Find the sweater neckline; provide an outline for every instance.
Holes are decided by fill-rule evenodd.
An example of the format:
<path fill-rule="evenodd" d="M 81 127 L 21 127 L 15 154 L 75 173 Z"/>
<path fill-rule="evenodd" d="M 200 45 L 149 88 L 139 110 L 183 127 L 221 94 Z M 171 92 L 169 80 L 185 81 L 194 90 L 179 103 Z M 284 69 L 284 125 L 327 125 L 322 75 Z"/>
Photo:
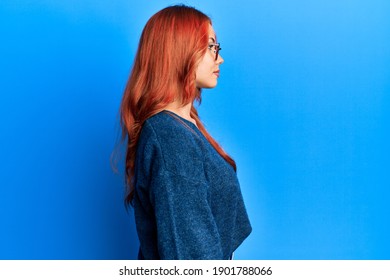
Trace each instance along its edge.
<path fill-rule="evenodd" d="M 181 120 L 187 124 L 189 124 L 189 125 L 197 130 L 199 130 L 199 128 L 192 122 L 184 118 L 173 112 L 169 110 L 166 110 L 166 109 L 162 111 L 164 113 L 173 116 L 171 117 L 175 117 Z"/>

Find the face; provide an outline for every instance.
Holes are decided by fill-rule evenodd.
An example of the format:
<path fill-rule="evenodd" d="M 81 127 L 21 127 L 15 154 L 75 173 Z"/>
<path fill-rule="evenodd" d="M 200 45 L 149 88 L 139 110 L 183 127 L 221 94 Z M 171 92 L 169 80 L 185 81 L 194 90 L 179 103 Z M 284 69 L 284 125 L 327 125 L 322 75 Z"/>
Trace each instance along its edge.
<path fill-rule="evenodd" d="M 217 84 L 217 80 L 219 76 L 219 65 L 225 62 L 219 53 L 216 61 L 215 59 L 216 55 L 215 51 L 217 47 L 209 45 L 209 47 L 198 65 L 196 72 L 196 86 L 199 88 L 214 88 Z M 217 43 L 215 33 L 211 25 L 209 25 L 209 44 L 213 44 Z"/>

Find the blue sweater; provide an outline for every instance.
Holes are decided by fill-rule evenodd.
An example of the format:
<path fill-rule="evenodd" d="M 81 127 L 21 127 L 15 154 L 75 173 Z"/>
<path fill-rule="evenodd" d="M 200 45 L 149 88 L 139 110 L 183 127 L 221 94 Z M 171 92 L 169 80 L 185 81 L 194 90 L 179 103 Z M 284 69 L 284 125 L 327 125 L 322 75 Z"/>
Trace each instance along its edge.
<path fill-rule="evenodd" d="M 139 259 L 227 259 L 252 231 L 244 204 L 238 180 L 234 170 L 216 151 L 194 124 L 169 111 L 163 111 L 146 120 L 143 126 L 137 146 L 134 182 L 135 189 L 134 204 L 134 211 L 137 231 L 140 242 Z"/>

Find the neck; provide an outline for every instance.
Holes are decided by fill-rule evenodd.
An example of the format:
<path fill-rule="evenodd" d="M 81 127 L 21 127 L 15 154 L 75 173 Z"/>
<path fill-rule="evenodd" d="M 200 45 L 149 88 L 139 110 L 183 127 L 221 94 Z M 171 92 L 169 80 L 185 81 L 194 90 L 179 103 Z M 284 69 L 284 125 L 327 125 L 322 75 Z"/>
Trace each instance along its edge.
<path fill-rule="evenodd" d="M 191 113 L 192 103 L 189 103 L 183 106 L 183 105 L 176 101 L 167 105 L 164 109 L 172 112 L 189 121 L 190 121 L 196 125 L 196 121 L 191 117 Z"/>

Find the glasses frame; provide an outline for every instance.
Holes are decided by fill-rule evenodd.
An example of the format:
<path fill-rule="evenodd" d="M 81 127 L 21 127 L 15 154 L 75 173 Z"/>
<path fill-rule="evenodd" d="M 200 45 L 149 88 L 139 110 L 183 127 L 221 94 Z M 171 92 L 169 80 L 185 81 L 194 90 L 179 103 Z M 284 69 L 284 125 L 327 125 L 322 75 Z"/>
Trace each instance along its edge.
<path fill-rule="evenodd" d="M 221 50 L 220 43 L 209 43 L 208 45 L 208 49 L 214 52 L 215 56 L 215 61 L 218 60 L 219 52 Z M 214 47 L 215 49 L 213 50 L 212 48 Z"/>

